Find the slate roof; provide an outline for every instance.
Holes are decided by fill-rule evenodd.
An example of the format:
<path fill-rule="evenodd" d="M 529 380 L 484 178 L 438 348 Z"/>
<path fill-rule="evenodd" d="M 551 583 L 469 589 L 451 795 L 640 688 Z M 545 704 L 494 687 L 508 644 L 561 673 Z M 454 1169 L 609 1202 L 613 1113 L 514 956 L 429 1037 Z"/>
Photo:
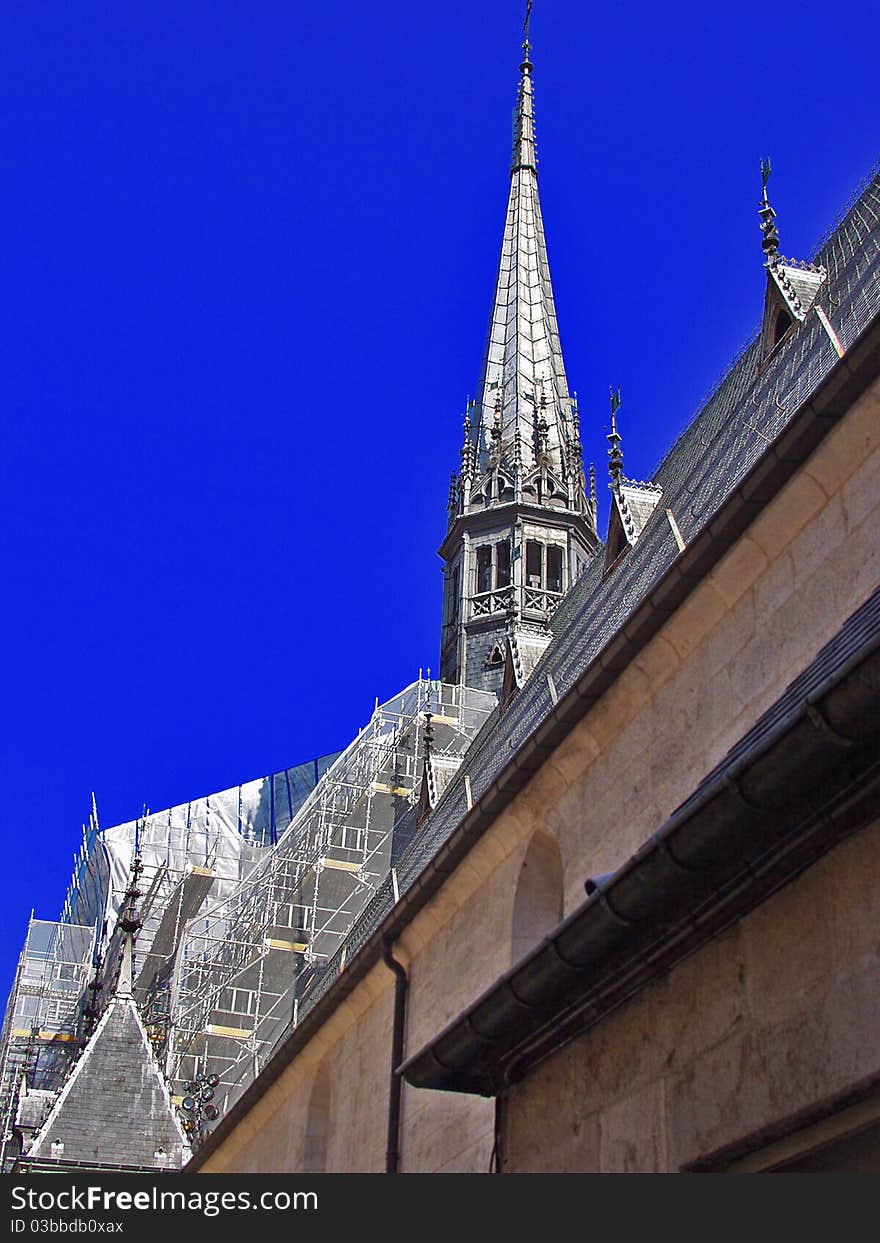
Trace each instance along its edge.
<path fill-rule="evenodd" d="M 397 864 L 397 884 L 401 895 L 410 888 L 466 815 L 470 802 L 464 781 L 467 774 L 474 805 L 488 791 L 521 745 L 627 623 L 638 606 L 680 553 L 669 522 L 649 522 L 636 546 L 603 580 L 604 560 L 601 547 L 551 619 L 554 638 L 526 684 L 503 713 L 491 716 L 464 758 L 460 770 Z M 761 371 L 761 339 L 757 333 L 653 473 L 652 481 L 662 488 L 664 507 L 671 508 L 686 544 L 709 525 L 716 513 L 835 365 L 839 358 L 819 318 L 810 314 Z M 840 222 L 813 258 L 829 272 L 819 298 L 844 348 L 849 348 L 880 312 L 880 173 L 876 169 Z M 393 907 L 392 882 L 388 878 L 349 934 L 344 949 L 348 964 Z M 326 967 L 310 994 L 308 1010 L 331 988 L 339 973 L 341 951 Z"/>
<path fill-rule="evenodd" d="M 167 1087 L 155 1059 L 133 998 L 118 996 L 109 1005 L 24 1160 L 58 1160 L 61 1164 L 78 1163 L 112 1164 L 117 1167 L 178 1169 L 190 1155 L 189 1146 L 179 1125 Z M 52 1144 L 62 1141 L 63 1152 L 52 1152 Z M 154 1156 L 162 1148 L 165 1156 Z"/>

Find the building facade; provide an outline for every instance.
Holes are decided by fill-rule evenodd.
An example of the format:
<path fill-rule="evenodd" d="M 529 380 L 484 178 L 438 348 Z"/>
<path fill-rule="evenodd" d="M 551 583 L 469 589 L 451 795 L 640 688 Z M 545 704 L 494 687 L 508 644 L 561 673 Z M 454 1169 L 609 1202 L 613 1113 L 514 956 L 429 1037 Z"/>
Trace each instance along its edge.
<path fill-rule="evenodd" d="M 784 258 L 765 166 L 759 211 L 766 289 L 759 331 L 648 482 L 624 474 L 625 406 L 612 394 L 608 459 L 609 527 L 599 540 L 595 472 L 585 479 L 578 415 L 562 359 L 538 190 L 529 39 L 520 67 L 508 208 L 477 395 L 466 411 L 461 458 L 447 497 L 440 681 L 422 678 L 377 709 L 346 751 L 313 763 L 294 793 L 289 771 L 203 801 L 105 832 L 91 825 L 62 919 L 24 962 L 7 1012 L 2 1058 L 6 1142 L 22 1169 L 107 1168 L 100 1140 L 106 1069 L 120 1053 L 143 1103 L 114 1142 L 130 1167 L 222 1172 L 558 1172 L 808 1169 L 880 1170 L 880 1059 L 873 1038 L 880 1012 L 878 977 L 880 618 L 880 177 L 873 175 L 810 262 Z"/>
<path fill-rule="evenodd" d="M 558 351 L 534 172 L 529 48 L 521 76 L 511 199 L 479 396 L 466 424 L 461 468 L 449 492 L 443 677 L 497 690 L 500 708 L 470 746 L 395 872 L 394 891 L 353 928 L 348 960 L 186 1167 L 198 1171 L 580 1172 L 786 1169 L 880 1171 L 880 1060 L 873 1037 L 880 1014 L 878 963 L 880 620 L 880 179 L 874 174 L 810 262 L 783 258 L 765 171 L 759 212 L 767 290 L 759 332 L 647 483 L 625 476 L 618 396 L 613 397 L 609 460 L 611 515 L 604 545 L 596 543 L 595 508 L 578 474 L 577 428 Z M 509 332 L 511 325 L 535 324 L 543 371 Z M 565 596 L 530 618 L 530 591 L 555 596 L 561 560 Z"/>

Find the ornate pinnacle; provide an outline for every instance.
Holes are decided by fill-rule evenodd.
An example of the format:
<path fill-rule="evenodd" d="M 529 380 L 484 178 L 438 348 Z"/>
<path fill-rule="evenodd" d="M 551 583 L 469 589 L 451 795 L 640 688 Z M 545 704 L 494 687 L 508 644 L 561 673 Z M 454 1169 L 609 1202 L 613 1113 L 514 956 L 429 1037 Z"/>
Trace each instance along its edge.
<path fill-rule="evenodd" d="M 609 454 L 609 470 L 611 481 L 611 487 L 615 489 L 619 488 L 623 466 L 623 455 L 620 447 L 622 439 L 617 429 L 616 413 L 620 405 L 620 391 L 612 389 L 610 395 L 611 421 L 611 431 L 607 437 L 610 445 Z"/>
<path fill-rule="evenodd" d="M 471 476 L 473 469 L 473 446 L 471 436 L 471 424 L 469 410 L 465 415 L 463 429 L 464 432 L 461 453 L 461 472 L 462 476 Z"/>
<path fill-rule="evenodd" d="M 576 393 L 570 398 L 570 411 L 573 441 L 579 452 L 581 444 L 579 412 Z"/>
<path fill-rule="evenodd" d="M 500 463 L 501 459 L 502 433 L 502 391 L 501 382 L 499 382 L 494 411 L 493 423 L 491 433 L 493 442 L 492 447 L 492 457 L 496 465 Z"/>
<path fill-rule="evenodd" d="M 424 735 L 425 757 L 430 756 L 433 748 L 434 732 L 432 725 L 432 714 L 429 710 L 424 712 L 424 719 L 425 723 L 424 730 Z"/>
<path fill-rule="evenodd" d="M 594 517 L 596 516 L 598 505 L 595 465 L 591 462 L 589 469 L 590 484 L 589 501 Z"/>
<path fill-rule="evenodd" d="M 85 1033 L 87 1037 L 91 1034 L 100 1013 L 99 999 L 97 995 L 104 987 L 101 977 L 102 958 L 98 954 L 93 964 L 94 973 L 93 977 L 87 986 L 91 996 L 83 1011 L 86 1027 Z"/>
<path fill-rule="evenodd" d="M 762 160 L 760 165 L 762 182 L 762 200 L 759 206 L 760 227 L 763 235 L 762 244 L 766 265 L 771 266 L 775 260 L 779 246 L 779 234 L 775 222 L 776 214 L 769 201 L 767 190 L 767 183 L 772 170 L 771 162 L 769 156 Z"/>
<path fill-rule="evenodd" d="M 536 460 L 539 465 L 546 466 L 548 462 L 548 452 L 549 424 L 546 417 L 546 393 L 542 381 L 540 402 L 535 405 L 534 423 L 535 431 Z"/>
<path fill-rule="evenodd" d="M 118 925 L 123 935 L 122 959 L 117 984 L 117 995 L 121 997 L 131 997 L 133 980 L 133 938 L 144 925 L 137 908 L 137 901 L 140 897 L 139 878 L 144 866 L 139 851 L 138 845 L 132 862 L 130 882 L 125 892 L 126 902 L 121 914 Z"/>
<path fill-rule="evenodd" d="M 570 450 L 572 458 L 572 465 L 576 467 L 582 455 L 582 445 L 577 427 L 575 427 L 569 439 Z"/>

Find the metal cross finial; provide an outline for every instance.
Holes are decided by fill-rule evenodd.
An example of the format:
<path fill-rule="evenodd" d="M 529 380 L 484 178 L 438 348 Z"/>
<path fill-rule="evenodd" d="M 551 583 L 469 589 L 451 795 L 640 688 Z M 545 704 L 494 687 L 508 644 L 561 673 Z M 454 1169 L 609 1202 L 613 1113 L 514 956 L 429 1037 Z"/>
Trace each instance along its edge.
<path fill-rule="evenodd" d="M 767 197 L 766 187 L 769 177 L 772 171 L 772 165 L 769 155 L 762 159 L 760 164 L 762 180 L 762 187 L 765 201 Z"/>
<path fill-rule="evenodd" d="M 530 56 L 532 46 L 530 40 L 530 20 L 532 5 L 532 0 L 527 0 L 526 7 L 526 11 L 523 26 L 524 37 L 522 46 L 523 50 L 523 63 L 521 67 L 524 72 L 530 71 L 532 67 Z"/>

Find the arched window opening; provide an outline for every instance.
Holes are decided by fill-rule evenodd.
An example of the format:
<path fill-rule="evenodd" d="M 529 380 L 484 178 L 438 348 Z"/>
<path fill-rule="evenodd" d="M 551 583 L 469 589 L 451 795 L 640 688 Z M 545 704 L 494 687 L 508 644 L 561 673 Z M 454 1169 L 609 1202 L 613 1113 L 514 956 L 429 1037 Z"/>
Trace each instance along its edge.
<path fill-rule="evenodd" d="M 561 546 L 553 544 L 545 544 L 537 540 L 531 539 L 526 541 L 525 552 L 525 585 L 527 589 L 544 590 L 557 595 L 562 594 L 564 587 L 564 551 Z M 530 604 L 527 598 L 526 607 Z"/>
<path fill-rule="evenodd" d="M 784 310 L 780 309 L 775 322 L 773 340 L 773 347 L 777 346 L 781 341 L 792 325 L 794 321 L 790 315 Z"/>
<path fill-rule="evenodd" d="M 540 830 L 533 835 L 520 870 L 513 906 L 511 938 L 511 962 L 515 963 L 527 954 L 561 920 L 563 911 L 563 873 L 561 856 L 558 845 L 550 834 Z"/>
<path fill-rule="evenodd" d="M 496 643 L 492 649 L 486 661 L 486 667 L 491 668 L 499 667 L 504 664 L 505 656 L 504 650 L 500 644 Z"/>
<path fill-rule="evenodd" d="M 492 584 L 492 545 L 484 545 L 478 547 L 476 551 L 476 588 L 477 594 L 485 593 L 491 590 Z"/>
<path fill-rule="evenodd" d="M 495 545 L 496 561 L 496 587 L 500 589 L 509 586 L 511 579 L 511 571 L 510 544 L 508 540 L 504 540 Z"/>
<path fill-rule="evenodd" d="M 526 541 L 526 586 L 539 589 L 543 586 L 543 545 L 537 541 L 530 540 Z"/>
<path fill-rule="evenodd" d="M 546 552 L 547 576 L 547 590 L 554 593 L 561 593 L 563 589 L 563 549 L 556 545 L 548 545 Z"/>

